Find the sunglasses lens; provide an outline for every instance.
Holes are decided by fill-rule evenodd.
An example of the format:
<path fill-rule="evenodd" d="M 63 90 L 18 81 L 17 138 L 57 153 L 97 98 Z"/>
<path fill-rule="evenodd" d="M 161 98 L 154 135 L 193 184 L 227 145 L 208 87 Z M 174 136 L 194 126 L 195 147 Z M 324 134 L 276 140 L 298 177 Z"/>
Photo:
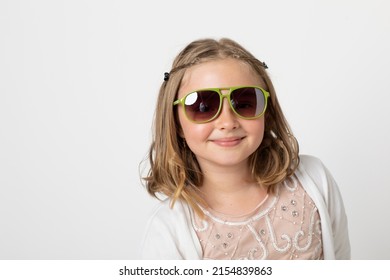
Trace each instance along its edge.
<path fill-rule="evenodd" d="M 260 89 L 251 87 L 244 88 L 240 88 L 235 90 L 231 93 L 231 102 L 233 107 L 237 114 L 245 118 L 254 118 L 259 116 L 263 113 L 265 109 L 266 101 L 264 93 Z"/>
<path fill-rule="evenodd" d="M 205 90 L 206 91 L 200 91 L 191 93 L 186 97 L 185 102 L 185 110 L 188 118 L 195 122 L 205 122 L 213 118 L 218 112 L 220 105 L 220 97 L 217 92 Z"/>

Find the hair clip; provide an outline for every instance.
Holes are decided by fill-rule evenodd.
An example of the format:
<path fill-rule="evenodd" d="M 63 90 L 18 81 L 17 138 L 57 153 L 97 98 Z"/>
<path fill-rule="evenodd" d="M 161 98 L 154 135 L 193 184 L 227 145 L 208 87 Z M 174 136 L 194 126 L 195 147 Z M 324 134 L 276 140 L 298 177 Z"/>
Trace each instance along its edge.
<path fill-rule="evenodd" d="M 268 69 L 268 67 L 266 63 L 264 62 L 262 62 L 262 67 L 263 65 L 264 69 Z"/>
<path fill-rule="evenodd" d="M 168 81 L 170 76 L 170 73 L 166 72 L 164 74 L 164 81 Z"/>

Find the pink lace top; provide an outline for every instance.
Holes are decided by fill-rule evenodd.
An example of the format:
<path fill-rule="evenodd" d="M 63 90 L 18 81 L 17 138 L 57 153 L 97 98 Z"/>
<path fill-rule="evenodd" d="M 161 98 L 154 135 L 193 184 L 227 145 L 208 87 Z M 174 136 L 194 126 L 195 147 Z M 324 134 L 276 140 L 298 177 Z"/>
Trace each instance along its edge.
<path fill-rule="evenodd" d="M 227 216 L 209 209 L 202 209 L 206 219 L 202 220 L 195 214 L 193 224 L 203 250 L 203 259 L 323 259 L 320 218 L 316 206 L 304 190 L 296 177 L 292 177 L 278 186 L 274 195 L 269 195 L 248 215 L 237 217 Z"/>

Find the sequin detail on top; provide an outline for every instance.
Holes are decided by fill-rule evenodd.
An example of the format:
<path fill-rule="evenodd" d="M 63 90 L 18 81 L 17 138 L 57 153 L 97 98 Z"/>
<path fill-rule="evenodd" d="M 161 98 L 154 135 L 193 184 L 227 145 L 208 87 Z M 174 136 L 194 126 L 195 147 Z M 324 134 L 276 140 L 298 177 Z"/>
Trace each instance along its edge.
<path fill-rule="evenodd" d="M 206 218 L 202 221 L 197 215 L 193 214 L 193 225 L 203 250 L 203 259 L 323 259 L 321 228 L 319 213 L 314 203 L 306 193 L 296 177 L 291 177 L 278 186 L 274 195 L 269 195 L 251 214 L 238 218 L 224 216 L 209 209 L 202 208 Z"/>

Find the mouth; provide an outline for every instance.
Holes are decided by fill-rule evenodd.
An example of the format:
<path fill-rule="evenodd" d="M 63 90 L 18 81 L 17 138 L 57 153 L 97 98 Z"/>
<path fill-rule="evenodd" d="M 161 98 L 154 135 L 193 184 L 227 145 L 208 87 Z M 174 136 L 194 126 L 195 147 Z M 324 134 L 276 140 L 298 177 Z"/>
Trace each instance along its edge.
<path fill-rule="evenodd" d="M 212 140 L 210 141 L 217 145 L 223 147 L 233 147 L 239 145 L 245 137 L 234 137 L 230 138 L 223 138 Z"/>

